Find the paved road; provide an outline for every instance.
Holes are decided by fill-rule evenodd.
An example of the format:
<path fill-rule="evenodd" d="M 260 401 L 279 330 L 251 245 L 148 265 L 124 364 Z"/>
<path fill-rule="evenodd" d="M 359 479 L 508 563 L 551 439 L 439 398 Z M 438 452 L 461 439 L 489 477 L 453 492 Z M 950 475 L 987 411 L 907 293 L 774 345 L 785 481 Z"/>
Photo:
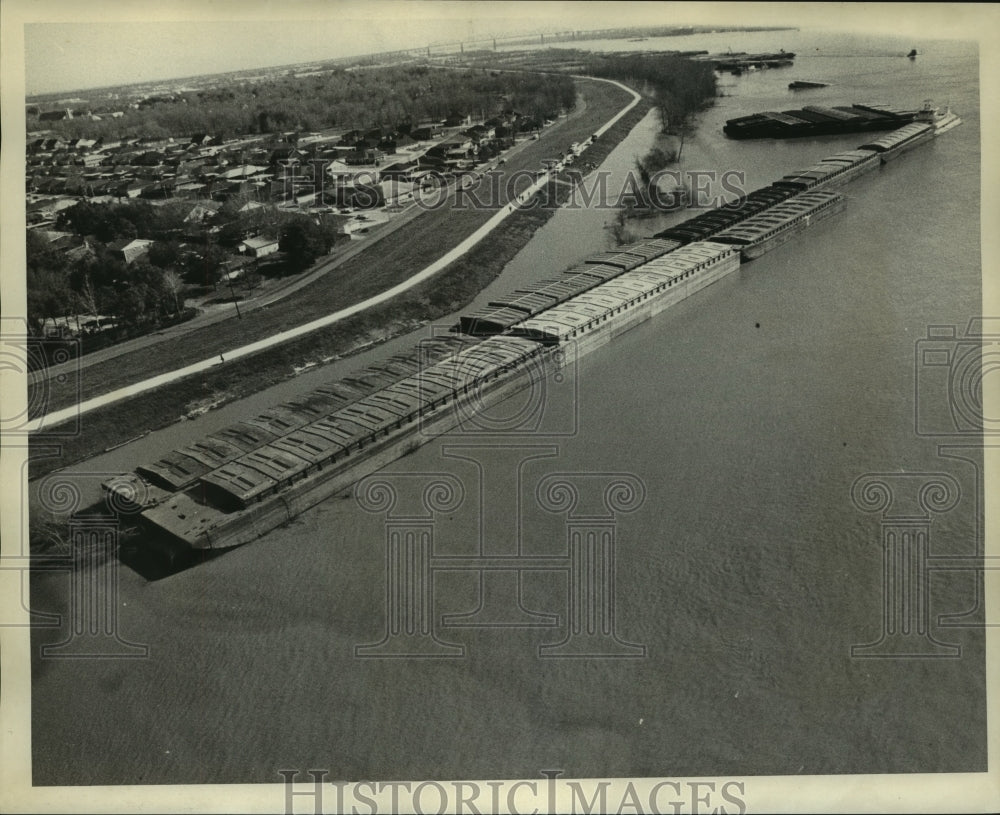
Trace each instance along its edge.
<path fill-rule="evenodd" d="M 29 423 L 29 431 L 53 426 L 95 409 L 138 394 L 279 344 L 335 323 L 388 300 L 425 281 L 465 254 L 510 216 L 548 182 L 549 174 L 560 170 L 563 166 L 559 164 L 542 174 L 510 204 L 503 207 L 473 233 L 431 264 L 404 281 L 372 297 L 326 316 L 205 360 L 174 370 L 42 416 Z M 623 84 L 610 80 L 600 79 L 622 89 L 632 96 L 631 102 L 594 133 L 600 137 L 640 101 L 640 95 Z"/>

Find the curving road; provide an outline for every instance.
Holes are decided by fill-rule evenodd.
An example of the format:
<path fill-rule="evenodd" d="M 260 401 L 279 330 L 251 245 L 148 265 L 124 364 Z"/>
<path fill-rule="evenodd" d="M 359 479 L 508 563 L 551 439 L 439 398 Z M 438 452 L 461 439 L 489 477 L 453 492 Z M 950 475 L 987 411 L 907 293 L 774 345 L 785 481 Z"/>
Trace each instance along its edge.
<path fill-rule="evenodd" d="M 33 431 L 54 426 L 87 412 L 223 364 L 227 361 L 241 358 L 333 324 L 386 301 L 425 281 L 465 254 L 495 229 L 521 205 L 525 203 L 544 186 L 552 172 L 558 172 L 562 167 L 561 163 L 545 171 L 517 197 L 516 202 L 503 207 L 473 233 L 435 261 L 406 280 L 380 293 L 346 308 L 255 342 L 231 350 L 221 354 L 41 416 L 30 422 L 27 429 Z M 599 137 L 627 114 L 642 99 L 638 93 L 617 81 L 592 77 L 578 77 L 612 84 L 631 94 L 632 100 L 615 115 L 594 132 Z"/>

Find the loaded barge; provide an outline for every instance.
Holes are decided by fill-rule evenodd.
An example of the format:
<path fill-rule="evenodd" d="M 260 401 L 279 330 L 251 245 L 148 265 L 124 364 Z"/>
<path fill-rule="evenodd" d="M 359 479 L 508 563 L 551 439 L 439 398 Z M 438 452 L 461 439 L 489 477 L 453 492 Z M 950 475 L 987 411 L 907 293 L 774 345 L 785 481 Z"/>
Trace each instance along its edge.
<path fill-rule="evenodd" d="M 149 548 L 172 559 L 193 550 L 222 549 L 250 542 L 454 427 L 471 422 L 484 409 L 548 378 L 577 358 L 719 280 L 844 206 L 843 196 L 822 187 L 840 184 L 880 164 L 881 160 L 961 122 L 950 111 L 909 131 L 825 159 L 819 164 L 675 226 L 646 241 L 596 255 L 548 279 L 491 300 L 485 308 L 461 317 L 448 335 L 422 340 L 416 347 L 216 432 L 101 484 L 114 511 L 137 517 Z"/>
<path fill-rule="evenodd" d="M 875 149 L 860 149 L 839 153 L 823 159 L 817 164 L 790 174 L 775 182 L 775 186 L 788 187 L 796 191 L 826 189 L 844 184 L 858 176 L 876 169 L 880 164 L 880 154 Z"/>
<path fill-rule="evenodd" d="M 961 124 L 961 119 L 948 108 L 942 111 L 933 107 L 930 102 L 926 100 L 913 123 L 871 142 L 862 145 L 860 149 L 874 151 L 878 153 L 882 163 L 892 160 L 902 153 Z"/>
<path fill-rule="evenodd" d="M 768 111 L 728 120 L 722 130 L 729 138 L 739 139 L 776 138 L 780 139 L 810 137 L 860 132 L 895 130 L 915 120 L 920 111 L 896 109 L 886 105 L 854 104 L 850 106 L 827 107 L 816 105 L 809 105 L 799 109 L 778 112 Z"/>

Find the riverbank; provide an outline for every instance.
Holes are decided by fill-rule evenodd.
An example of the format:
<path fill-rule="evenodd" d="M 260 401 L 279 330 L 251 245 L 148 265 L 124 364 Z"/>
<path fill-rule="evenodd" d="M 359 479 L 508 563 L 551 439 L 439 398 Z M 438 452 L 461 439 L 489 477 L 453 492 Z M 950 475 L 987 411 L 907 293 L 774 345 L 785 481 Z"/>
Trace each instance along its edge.
<path fill-rule="evenodd" d="M 89 412 L 81 423 L 80 433 L 63 441 L 60 457 L 33 459 L 29 466 L 29 479 L 38 477 L 104 451 L 137 436 L 242 398 L 308 369 L 350 356 L 466 306 L 476 294 L 492 281 L 570 194 L 570 185 L 554 183 L 544 193 L 551 205 L 518 210 L 468 253 L 432 279 L 383 304 L 292 341 L 118 403 Z M 650 110 L 651 102 L 644 98 L 605 132 L 583 154 L 588 163 L 597 167 Z M 372 268 L 384 269 L 400 258 L 364 254 L 356 260 L 358 268 L 348 273 L 358 275 L 367 270 L 367 286 L 380 277 Z M 195 343 L 196 335 L 189 335 L 184 341 L 195 345 L 199 358 L 216 351 L 215 346 Z M 94 368 L 88 374 L 106 391 L 113 382 Z M 276 313 L 286 314 L 293 304 L 284 304 L 269 315 L 268 324 L 274 321 Z M 148 353 L 162 365 L 164 349 L 150 349 Z M 404 241 L 388 250 L 395 256 L 407 245 Z M 582 124 L 592 125 L 589 115 Z M 32 438 L 34 448 L 43 445 Z M 590 103 L 587 110 L 597 112 Z"/>

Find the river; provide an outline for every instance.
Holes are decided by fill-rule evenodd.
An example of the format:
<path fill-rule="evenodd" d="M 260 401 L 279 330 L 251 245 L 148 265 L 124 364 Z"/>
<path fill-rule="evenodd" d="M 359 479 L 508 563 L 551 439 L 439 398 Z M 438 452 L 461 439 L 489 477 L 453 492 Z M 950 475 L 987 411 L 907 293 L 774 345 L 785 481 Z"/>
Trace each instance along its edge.
<path fill-rule="evenodd" d="M 464 556 L 467 568 L 435 571 L 432 621 L 438 639 L 466 649 L 456 659 L 360 659 L 354 647 L 379 641 L 386 630 L 386 514 L 365 512 L 350 495 L 333 498 L 261 540 L 159 581 L 150 581 L 117 562 L 99 568 L 117 573 L 119 635 L 150 650 L 146 659 L 33 660 L 32 734 L 36 785 L 277 782 L 279 768 L 326 768 L 336 778 L 517 778 L 557 767 L 570 776 L 685 776 L 984 771 L 986 764 L 985 667 L 982 629 L 939 625 L 938 616 L 972 609 L 978 580 L 973 570 L 934 573 L 930 582 L 933 637 L 962 649 L 955 659 L 852 659 L 851 647 L 879 639 L 882 596 L 881 514 L 862 512 L 851 500 L 851 484 L 867 473 L 946 473 L 962 488 L 956 506 L 933 517 L 930 547 L 935 555 L 975 555 L 980 523 L 977 437 L 916 434 L 916 401 L 930 399 L 939 424 L 950 421 L 939 379 L 929 385 L 916 344 L 932 325 L 964 326 L 981 311 L 978 53 L 974 43 L 851 37 L 803 30 L 648 40 L 641 48 L 797 51 L 795 67 L 721 79 L 723 95 L 683 146 L 682 169 L 743 172 L 749 190 L 865 139 L 859 135 L 787 142 L 725 140 L 724 120 L 755 111 L 852 102 L 951 103 L 965 124 L 845 187 L 847 209 L 585 358 L 546 390 L 540 429 L 492 434 L 455 431 L 386 468 L 400 485 L 450 473 L 465 487 L 462 505 L 432 515 L 435 557 Z M 619 472 L 645 489 L 641 507 L 609 514 L 616 541 L 614 625 L 619 641 L 645 648 L 641 658 L 548 659 L 538 649 L 566 638 L 569 609 L 566 571 L 535 569 L 522 572 L 519 606 L 511 571 L 487 576 L 485 593 L 467 561 L 477 554 L 562 557 L 570 524 L 601 523 L 543 510 L 535 493 L 541 480 L 555 472 L 586 486 Z M 611 246 L 610 211 L 566 209 L 556 213 L 475 304 Z M 76 468 L 77 472 L 115 472 L 331 376 L 327 369 L 156 434 Z M 657 125 L 649 116 L 607 160 L 619 178 L 651 144 Z M 33 608 L 66 611 L 67 577 L 41 574 L 32 583 Z M 447 626 L 443 614 L 469 614 L 485 596 L 477 626 Z M 828 88 L 794 94 L 786 85 L 794 78 L 830 81 Z M 413 341 L 412 335 L 340 366 L 344 371 Z M 40 629 L 33 644 L 55 643 L 64 632 Z M 580 515 L 607 510 L 587 492 Z M 637 47 L 613 40 L 593 48 Z"/>

